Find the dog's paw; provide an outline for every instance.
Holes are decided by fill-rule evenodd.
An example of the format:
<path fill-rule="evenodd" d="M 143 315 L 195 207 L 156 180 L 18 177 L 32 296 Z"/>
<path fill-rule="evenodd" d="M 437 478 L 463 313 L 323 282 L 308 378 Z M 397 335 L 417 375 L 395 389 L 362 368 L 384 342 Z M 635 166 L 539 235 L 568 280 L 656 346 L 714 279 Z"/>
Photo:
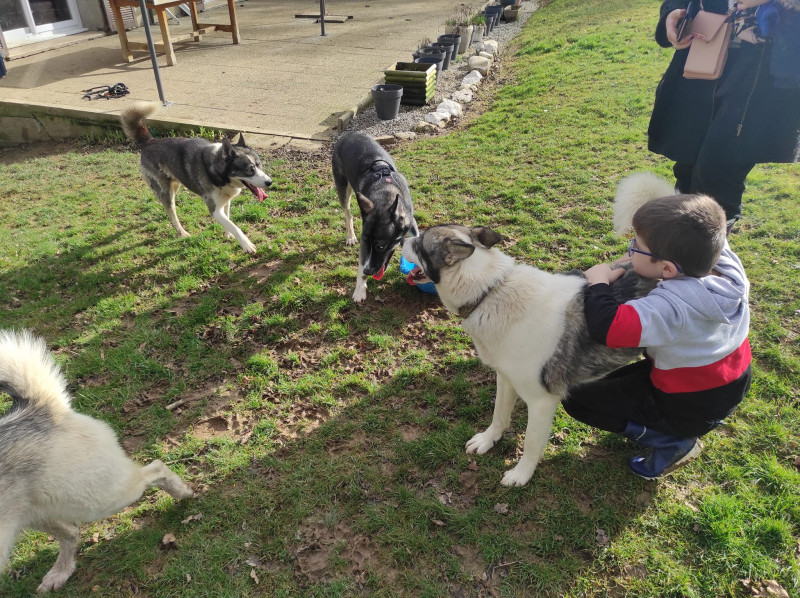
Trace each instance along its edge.
<path fill-rule="evenodd" d="M 467 454 L 483 454 L 489 451 L 496 443 L 499 438 L 499 434 L 497 436 L 488 429 L 486 431 L 476 434 L 467 442 L 465 446 Z"/>
<path fill-rule="evenodd" d="M 243 250 L 247 253 L 252 255 L 256 253 L 256 247 L 253 243 L 246 239 L 244 239 L 240 244 Z"/>
<path fill-rule="evenodd" d="M 356 288 L 352 296 L 354 302 L 358 304 L 362 303 L 366 300 L 367 294 L 366 285 L 362 288 Z"/>
<path fill-rule="evenodd" d="M 357 238 L 354 236 L 348 236 L 345 241 L 346 246 L 353 246 L 357 244 Z"/>
<path fill-rule="evenodd" d="M 535 469 L 519 465 L 506 472 L 501 480 L 501 485 L 510 487 L 517 486 L 524 486 L 529 482 L 533 475 Z"/>
<path fill-rule="evenodd" d="M 178 231 L 179 237 L 184 238 L 192 236 L 187 231 L 183 230 L 182 231 Z"/>
<path fill-rule="evenodd" d="M 37 593 L 43 593 L 60 589 L 66 582 L 72 574 L 72 570 L 61 570 L 55 571 L 52 569 L 46 574 L 41 583 L 37 588 Z"/>
<path fill-rule="evenodd" d="M 176 482 L 172 488 L 165 488 L 174 499 L 179 500 L 194 497 L 194 490 L 187 484 L 178 478 L 177 482 Z"/>

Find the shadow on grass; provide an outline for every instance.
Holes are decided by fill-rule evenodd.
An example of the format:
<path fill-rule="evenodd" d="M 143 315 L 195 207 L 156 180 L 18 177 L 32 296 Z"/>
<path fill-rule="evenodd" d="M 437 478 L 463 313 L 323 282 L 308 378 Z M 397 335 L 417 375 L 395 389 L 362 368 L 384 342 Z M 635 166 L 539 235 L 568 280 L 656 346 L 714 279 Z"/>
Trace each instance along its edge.
<path fill-rule="evenodd" d="M 247 460 L 203 487 L 199 496 L 135 518 L 97 544 L 85 540 L 78 561 L 78 570 L 63 591 L 65 596 L 150 596 L 374 595 L 482 595 L 489 594 L 559 596 L 604 553 L 601 531 L 612 541 L 651 502 L 655 487 L 632 477 L 623 463 L 626 452 L 618 441 L 591 442 L 578 452 L 556 447 L 542 462 L 529 486 L 506 489 L 498 484 L 524 428 L 524 407 L 519 405 L 510 431 L 487 456 L 467 456 L 462 449 L 466 440 L 490 419 L 491 385 L 464 384 L 465 379 L 487 380 L 485 368 L 471 361 L 422 375 L 396 374 L 371 393 L 356 393 L 339 409 L 332 409 L 312 426 L 296 428 L 290 438 L 278 425 L 237 448 L 229 444 L 209 444 L 207 453 L 196 456 L 190 482 L 207 477 L 225 449 L 247 451 Z M 11 572 L 16 581 L 0 580 L 3 596 L 29 596 L 56 557 L 52 548 L 45 547 Z M 176 535 L 178 550 L 159 550 L 160 540 L 168 532 Z M 163 495 L 151 492 L 144 500 L 152 504 Z"/>

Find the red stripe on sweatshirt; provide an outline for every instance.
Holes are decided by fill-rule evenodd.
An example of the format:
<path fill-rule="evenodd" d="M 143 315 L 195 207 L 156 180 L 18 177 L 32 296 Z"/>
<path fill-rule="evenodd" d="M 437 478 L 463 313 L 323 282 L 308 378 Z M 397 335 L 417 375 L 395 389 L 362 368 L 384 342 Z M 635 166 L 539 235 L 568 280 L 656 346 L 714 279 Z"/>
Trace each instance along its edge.
<path fill-rule="evenodd" d="M 638 347 L 640 344 L 642 329 L 641 322 L 638 314 L 632 306 L 625 304 L 621 304 L 617 310 L 616 315 L 609 328 L 606 338 L 606 345 L 611 348 Z"/>
<path fill-rule="evenodd" d="M 740 377 L 751 363 L 751 351 L 748 338 L 733 352 L 717 362 L 703 366 L 678 368 L 667 370 L 653 368 L 651 372 L 651 380 L 656 388 L 667 393 L 695 392 L 719 387 L 734 381 Z"/>

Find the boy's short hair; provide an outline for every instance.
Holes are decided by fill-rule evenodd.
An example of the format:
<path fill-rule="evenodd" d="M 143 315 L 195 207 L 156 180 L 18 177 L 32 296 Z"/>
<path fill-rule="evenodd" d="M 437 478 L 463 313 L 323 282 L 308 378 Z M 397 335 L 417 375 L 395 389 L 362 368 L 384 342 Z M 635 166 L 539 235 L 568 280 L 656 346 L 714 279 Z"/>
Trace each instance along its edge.
<path fill-rule="evenodd" d="M 654 255 L 679 265 L 686 276 L 699 277 L 707 275 L 717 262 L 726 241 L 726 219 L 724 211 L 718 203 L 709 196 L 698 194 L 680 194 L 654 199 L 641 206 L 633 216 L 632 224 L 636 233 Z"/>

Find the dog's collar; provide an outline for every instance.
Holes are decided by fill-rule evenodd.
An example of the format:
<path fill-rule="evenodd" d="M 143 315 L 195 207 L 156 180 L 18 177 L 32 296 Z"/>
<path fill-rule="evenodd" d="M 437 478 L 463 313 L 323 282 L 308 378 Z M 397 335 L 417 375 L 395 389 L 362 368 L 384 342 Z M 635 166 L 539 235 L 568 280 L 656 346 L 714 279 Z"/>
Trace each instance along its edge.
<path fill-rule="evenodd" d="M 496 281 L 483 292 L 478 298 L 459 307 L 456 314 L 463 319 L 468 318 L 480 305 L 485 299 L 505 281 L 508 274 L 505 274 L 504 276 Z"/>

